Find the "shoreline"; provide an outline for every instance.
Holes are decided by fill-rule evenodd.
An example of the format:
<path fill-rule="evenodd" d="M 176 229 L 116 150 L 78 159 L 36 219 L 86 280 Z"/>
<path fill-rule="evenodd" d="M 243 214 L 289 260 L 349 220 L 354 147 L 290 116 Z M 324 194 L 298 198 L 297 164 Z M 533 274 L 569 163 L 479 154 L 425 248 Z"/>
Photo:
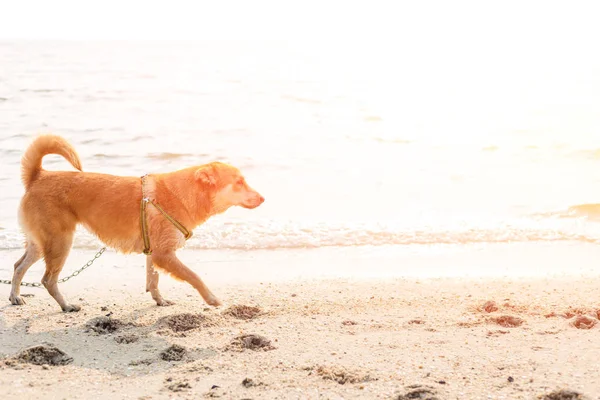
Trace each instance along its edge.
<path fill-rule="evenodd" d="M 289 282 L 316 279 L 383 279 L 406 278 L 431 279 L 440 278 L 518 278 L 541 277 L 600 276 L 595 260 L 600 259 L 600 245 L 568 241 L 559 243 L 551 242 L 451 245 L 333 247 L 293 250 L 288 249 L 272 250 L 195 250 L 182 249 L 177 253 L 182 262 L 192 269 L 210 284 L 224 285 L 266 282 Z M 109 287 L 115 284 L 136 284 L 145 279 L 145 256 L 141 254 L 120 254 L 108 248 L 105 253 L 88 269 L 77 278 L 62 284 L 66 287 L 90 286 L 91 282 Z M 65 277 L 81 267 L 92 258 L 102 246 L 97 249 L 72 249 L 60 276 Z M 0 279 L 12 279 L 13 263 L 23 255 L 23 249 L 0 250 Z M 32 266 L 25 276 L 24 281 L 29 282 L 39 281 L 45 269 L 42 259 Z M 166 277 L 161 280 L 161 286 L 173 279 Z"/>

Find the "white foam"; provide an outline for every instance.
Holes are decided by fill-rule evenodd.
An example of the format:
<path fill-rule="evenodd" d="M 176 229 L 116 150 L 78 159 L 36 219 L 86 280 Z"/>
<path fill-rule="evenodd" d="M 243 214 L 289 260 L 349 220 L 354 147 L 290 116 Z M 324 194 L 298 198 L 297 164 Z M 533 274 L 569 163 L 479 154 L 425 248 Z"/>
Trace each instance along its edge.
<path fill-rule="evenodd" d="M 221 220 L 211 221 L 195 230 L 194 235 L 186 244 L 186 248 L 219 250 L 224 249 L 256 250 L 275 249 L 291 249 L 333 247 L 377 246 L 400 245 L 405 246 L 442 244 L 459 245 L 482 243 L 543 242 L 576 241 L 597 243 L 600 239 L 600 227 L 596 223 L 579 220 L 571 220 L 547 218 L 537 220 L 527 219 L 517 220 L 507 223 L 486 221 L 478 224 L 473 221 L 460 223 L 434 226 L 409 226 L 397 224 L 367 223 L 325 223 L 321 222 L 301 223 L 290 221 L 284 222 L 271 220 L 223 222 Z M 10 249 L 21 248 L 24 240 L 22 235 L 17 229 L 5 229 L 0 231 L 0 249 Z M 92 235 L 81 229 L 77 233 L 74 244 L 74 248 L 96 248 L 101 244 Z"/>

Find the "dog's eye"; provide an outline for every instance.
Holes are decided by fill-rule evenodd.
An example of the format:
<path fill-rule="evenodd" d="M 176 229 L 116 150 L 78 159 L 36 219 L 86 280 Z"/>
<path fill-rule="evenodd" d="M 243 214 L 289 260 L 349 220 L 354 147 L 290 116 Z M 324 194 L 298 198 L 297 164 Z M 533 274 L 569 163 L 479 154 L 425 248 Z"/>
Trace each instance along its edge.
<path fill-rule="evenodd" d="M 243 178 L 239 179 L 238 180 L 236 183 L 238 185 L 244 185 L 245 182 Z"/>

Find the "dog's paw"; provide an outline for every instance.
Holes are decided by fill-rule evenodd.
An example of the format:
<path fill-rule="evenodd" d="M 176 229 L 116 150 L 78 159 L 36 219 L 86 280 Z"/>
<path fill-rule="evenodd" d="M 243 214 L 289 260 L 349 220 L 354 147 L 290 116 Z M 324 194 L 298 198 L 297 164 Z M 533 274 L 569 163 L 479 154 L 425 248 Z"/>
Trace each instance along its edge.
<path fill-rule="evenodd" d="M 213 306 L 217 307 L 222 305 L 223 303 L 217 298 L 213 296 L 210 297 L 210 298 L 206 300 L 206 303 L 212 306 Z"/>
<path fill-rule="evenodd" d="M 62 308 L 63 312 L 77 312 L 81 310 L 81 308 L 79 305 L 71 304 L 67 304 L 66 306 Z"/>
<path fill-rule="evenodd" d="M 22 297 L 14 295 L 11 295 L 9 298 L 11 304 L 16 305 L 25 305 L 26 303 L 24 299 Z"/>
<path fill-rule="evenodd" d="M 171 306 L 175 304 L 173 301 L 168 300 L 164 299 L 156 300 L 157 306 L 164 307 Z"/>

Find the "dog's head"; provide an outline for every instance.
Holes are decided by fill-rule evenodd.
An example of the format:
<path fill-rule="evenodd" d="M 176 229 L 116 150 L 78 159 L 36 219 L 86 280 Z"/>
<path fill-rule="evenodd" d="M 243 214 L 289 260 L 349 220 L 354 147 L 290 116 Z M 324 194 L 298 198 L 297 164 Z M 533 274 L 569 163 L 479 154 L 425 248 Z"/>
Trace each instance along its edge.
<path fill-rule="evenodd" d="M 240 171 L 236 168 L 230 165 L 218 162 L 214 162 L 199 167 L 195 173 L 196 180 L 206 189 L 211 191 L 213 202 L 213 207 L 220 212 L 225 210 L 232 206 L 240 206 L 250 209 L 256 208 L 264 202 L 264 198 L 256 191 L 248 185 Z"/>

